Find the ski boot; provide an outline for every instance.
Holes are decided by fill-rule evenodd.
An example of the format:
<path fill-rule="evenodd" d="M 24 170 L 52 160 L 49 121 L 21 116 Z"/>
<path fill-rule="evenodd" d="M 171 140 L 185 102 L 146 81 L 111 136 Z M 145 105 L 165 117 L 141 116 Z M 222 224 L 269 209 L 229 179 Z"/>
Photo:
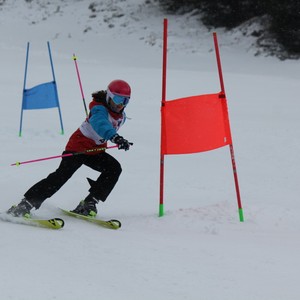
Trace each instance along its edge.
<path fill-rule="evenodd" d="M 73 210 L 70 211 L 81 215 L 92 217 L 96 217 L 97 213 L 97 210 L 96 205 L 99 201 L 93 197 L 88 196 L 86 199 L 81 201 L 77 207 Z"/>
<path fill-rule="evenodd" d="M 33 205 L 25 198 L 17 205 L 13 205 L 9 210 L 8 208 L 7 214 L 9 214 L 15 217 L 21 217 L 30 218 L 30 211 L 33 207 Z"/>

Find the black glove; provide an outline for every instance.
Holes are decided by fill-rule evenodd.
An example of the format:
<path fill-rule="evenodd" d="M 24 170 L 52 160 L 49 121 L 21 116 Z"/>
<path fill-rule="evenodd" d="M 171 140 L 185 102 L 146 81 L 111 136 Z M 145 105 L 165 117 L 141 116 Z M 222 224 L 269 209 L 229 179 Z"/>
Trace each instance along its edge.
<path fill-rule="evenodd" d="M 109 140 L 114 143 L 118 145 L 118 149 L 121 150 L 119 149 L 124 149 L 125 151 L 129 150 L 130 146 L 134 144 L 125 139 L 121 136 L 117 134 L 116 134 Z"/>

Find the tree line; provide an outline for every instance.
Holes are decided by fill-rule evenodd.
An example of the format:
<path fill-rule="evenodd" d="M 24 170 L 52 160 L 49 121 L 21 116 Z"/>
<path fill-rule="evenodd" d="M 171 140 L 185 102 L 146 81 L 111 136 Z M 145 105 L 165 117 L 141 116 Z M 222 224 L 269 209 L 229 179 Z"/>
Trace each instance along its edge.
<path fill-rule="evenodd" d="M 173 13 L 181 13 L 196 9 L 201 12 L 201 19 L 204 25 L 215 28 L 219 27 L 223 27 L 227 29 L 232 29 L 255 17 L 259 17 L 268 16 L 269 25 L 266 29 L 279 45 L 291 56 L 299 57 L 300 53 L 300 0 L 158 0 L 160 5 L 166 12 Z"/>

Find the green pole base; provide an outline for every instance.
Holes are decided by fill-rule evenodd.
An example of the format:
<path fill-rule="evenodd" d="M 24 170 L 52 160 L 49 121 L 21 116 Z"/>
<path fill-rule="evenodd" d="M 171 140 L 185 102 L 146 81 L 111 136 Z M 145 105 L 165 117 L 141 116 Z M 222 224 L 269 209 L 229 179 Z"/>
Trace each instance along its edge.
<path fill-rule="evenodd" d="M 159 207 L 159 217 L 162 217 L 164 214 L 164 204 L 160 204 Z"/>
<path fill-rule="evenodd" d="M 244 220 L 243 209 L 241 208 L 239 208 L 239 216 L 240 222 L 244 222 Z"/>

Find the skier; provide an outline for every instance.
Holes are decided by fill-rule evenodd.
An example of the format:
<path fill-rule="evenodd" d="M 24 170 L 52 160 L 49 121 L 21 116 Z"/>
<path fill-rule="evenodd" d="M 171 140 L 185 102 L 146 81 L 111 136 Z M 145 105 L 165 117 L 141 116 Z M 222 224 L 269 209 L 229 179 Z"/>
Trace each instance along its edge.
<path fill-rule="evenodd" d="M 7 213 L 13 216 L 20 217 L 30 217 L 30 212 L 33 208 L 38 209 L 44 201 L 58 191 L 81 166 L 85 165 L 101 173 L 96 181 L 87 178 L 90 184 L 89 194 L 79 204 L 73 211 L 78 214 L 95 217 L 97 213 L 96 205 L 101 201 L 105 201 L 117 182 L 122 171 L 120 163 L 113 157 L 105 151 L 105 149 L 109 140 L 117 145 L 119 149 L 128 150 L 132 144 L 117 133 L 118 129 L 123 125 L 126 119 L 126 115 L 124 109 L 128 105 L 131 94 L 131 89 L 128 83 L 122 80 L 115 80 L 109 83 L 106 91 L 102 90 L 92 94 L 92 100 L 89 105 L 90 112 L 89 115 L 81 125 L 71 136 L 65 148 L 64 154 L 71 153 L 77 154 L 68 157 L 63 157 L 57 170 L 50 174 L 44 179 L 32 186 L 24 195 L 24 197 L 19 204 L 10 208 Z M 88 151 L 82 155 L 77 153 Z"/>

